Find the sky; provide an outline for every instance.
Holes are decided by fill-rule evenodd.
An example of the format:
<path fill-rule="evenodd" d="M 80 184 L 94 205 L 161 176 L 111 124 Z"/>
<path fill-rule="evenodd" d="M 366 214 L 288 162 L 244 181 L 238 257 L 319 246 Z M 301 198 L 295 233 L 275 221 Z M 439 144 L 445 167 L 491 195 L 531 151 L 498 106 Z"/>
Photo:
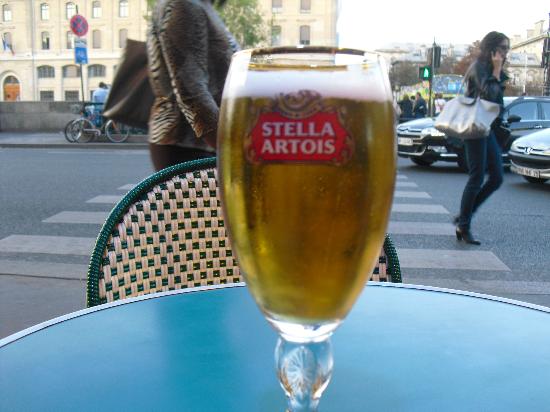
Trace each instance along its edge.
<path fill-rule="evenodd" d="M 536 21 L 544 20 L 544 27 L 548 29 L 548 21 L 550 10 L 550 0 L 505 0 L 496 8 L 496 0 L 457 0 L 453 1 L 443 0 L 436 1 L 424 0 L 380 0 L 376 1 L 362 0 L 341 0 L 340 16 L 337 28 L 339 35 L 339 46 L 372 50 L 393 42 L 433 43 L 434 37 L 437 43 L 470 44 L 476 40 L 480 40 L 487 33 L 494 30 L 502 32 L 510 37 L 518 33 L 524 37 L 527 29 L 531 29 Z M 426 7 L 420 6 L 426 3 Z"/>

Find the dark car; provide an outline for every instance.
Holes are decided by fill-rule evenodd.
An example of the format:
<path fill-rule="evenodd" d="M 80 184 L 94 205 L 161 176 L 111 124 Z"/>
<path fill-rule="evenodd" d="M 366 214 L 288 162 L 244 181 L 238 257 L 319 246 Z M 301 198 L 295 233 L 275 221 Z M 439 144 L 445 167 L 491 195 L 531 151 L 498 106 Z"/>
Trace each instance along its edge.
<path fill-rule="evenodd" d="M 464 156 L 463 141 L 453 137 L 448 137 L 434 128 L 434 118 L 422 118 L 400 124 L 397 128 L 398 146 L 398 156 L 411 159 L 417 165 L 428 166 L 437 161 L 456 162 L 461 169 L 467 170 Z M 514 140 L 539 129 L 550 128 L 550 97 L 521 97 L 515 98 L 505 97 L 505 105 L 504 118 L 511 130 L 511 135 L 503 150 L 503 161 L 508 164 L 508 150 Z"/>
<path fill-rule="evenodd" d="M 542 184 L 550 179 L 550 128 L 533 133 L 517 139 L 513 142 L 509 151 L 511 166 L 511 171 L 521 175 L 529 182 Z"/>

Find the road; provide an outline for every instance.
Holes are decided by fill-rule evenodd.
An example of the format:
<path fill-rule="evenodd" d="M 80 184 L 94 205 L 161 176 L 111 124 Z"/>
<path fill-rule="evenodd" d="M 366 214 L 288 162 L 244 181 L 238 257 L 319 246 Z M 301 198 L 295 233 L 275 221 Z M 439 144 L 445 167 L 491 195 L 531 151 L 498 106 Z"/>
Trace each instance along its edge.
<path fill-rule="evenodd" d="M 86 271 L 91 249 L 103 221 L 114 204 L 132 186 L 153 172 L 146 150 L 117 150 L 0 148 L 0 196 L 2 208 L 0 223 L 0 338 L 53 317 L 84 308 Z M 550 306 L 550 184 L 537 186 L 526 183 L 521 177 L 507 172 L 504 185 L 478 214 L 474 223 L 475 233 L 483 243 L 478 247 L 456 242 L 451 219 L 456 210 L 466 177 L 453 166 L 437 165 L 427 168 L 420 168 L 400 158 L 395 196 L 389 231 L 396 245 L 402 268 L 404 282 L 461 289 L 507 297 Z"/>

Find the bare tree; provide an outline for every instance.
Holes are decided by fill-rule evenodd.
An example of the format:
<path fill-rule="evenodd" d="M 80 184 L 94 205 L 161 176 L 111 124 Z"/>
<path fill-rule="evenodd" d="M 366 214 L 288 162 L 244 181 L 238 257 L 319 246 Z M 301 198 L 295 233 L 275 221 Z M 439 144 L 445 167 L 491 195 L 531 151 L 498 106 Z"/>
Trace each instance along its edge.
<path fill-rule="evenodd" d="M 455 74 L 465 75 L 466 72 L 470 66 L 477 58 L 479 54 L 480 50 L 479 45 L 480 47 L 480 41 L 476 41 L 471 45 L 470 45 L 466 54 L 454 67 Z"/>
<path fill-rule="evenodd" d="M 392 64 L 389 75 L 392 88 L 393 90 L 397 85 L 397 87 L 414 85 L 419 82 L 419 67 L 417 64 L 407 61 L 397 61 Z"/>

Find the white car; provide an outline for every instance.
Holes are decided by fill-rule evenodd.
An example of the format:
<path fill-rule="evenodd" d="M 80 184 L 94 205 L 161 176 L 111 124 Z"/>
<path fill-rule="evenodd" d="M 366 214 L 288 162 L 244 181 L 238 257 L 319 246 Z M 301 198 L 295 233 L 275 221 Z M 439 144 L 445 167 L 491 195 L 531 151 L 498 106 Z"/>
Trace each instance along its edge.
<path fill-rule="evenodd" d="M 509 156 L 511 163 L 511 171 L 521 175 L 529 182 L 542 184 L 550 179 L 550 127 L 517 139 L 513 142 L 509 151 Z"/>

